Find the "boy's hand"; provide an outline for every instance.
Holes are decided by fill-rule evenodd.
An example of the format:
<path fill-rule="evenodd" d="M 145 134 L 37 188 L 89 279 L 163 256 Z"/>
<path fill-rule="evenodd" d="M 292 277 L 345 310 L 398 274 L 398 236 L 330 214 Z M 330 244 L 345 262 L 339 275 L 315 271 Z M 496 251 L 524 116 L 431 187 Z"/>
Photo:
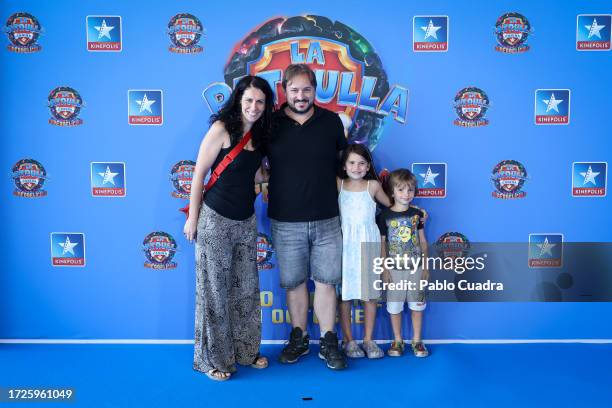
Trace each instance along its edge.
<path fill-rule="evenodd" d="M 390 273 L 386 268 L 383 272 L 382 277 L 383 282 L 388 284 L 389 283 L 391 282 L 391 278 Z"/>

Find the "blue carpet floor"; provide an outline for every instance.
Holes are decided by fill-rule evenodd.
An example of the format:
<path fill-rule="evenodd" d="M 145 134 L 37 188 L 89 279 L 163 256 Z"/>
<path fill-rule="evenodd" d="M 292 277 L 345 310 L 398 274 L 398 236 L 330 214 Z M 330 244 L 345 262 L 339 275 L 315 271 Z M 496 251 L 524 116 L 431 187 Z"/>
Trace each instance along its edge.
<path fill-rule="evenodd" d="M 266 371 L 243 367 L 228 381 L 221 384 L 191 370 L 192 345 L 0 345 L 0 387 L 72 387 L 77 391 L 74 403 L 25 403 L 17 406 L 142 407 L 379 407 L 392 406 L 425 407 L 612 407 L 612 344 L 602 344 L 430 345 L 431 357 L 420 360 L 408 354 L 400 358 L 350 360 L 350 368 L 342 372 L 334 372 L 326 368 L 316 355 L 317 345 L 311 345 L 311 353 L 297 364 L 286 366 L 275 362 L 282 346 L 262 346 L 263 353 L 271 358 L 271 365 Z"/>

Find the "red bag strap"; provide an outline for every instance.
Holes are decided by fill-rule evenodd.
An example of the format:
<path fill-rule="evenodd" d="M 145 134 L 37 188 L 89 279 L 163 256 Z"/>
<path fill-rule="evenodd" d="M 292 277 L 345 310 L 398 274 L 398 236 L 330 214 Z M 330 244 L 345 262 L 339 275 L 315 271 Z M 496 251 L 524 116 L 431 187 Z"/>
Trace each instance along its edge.
<path fill-rule="evenodd" d="M 240 153 L 251 139 L 251 131 L 248 131 L 243 137 L 241 141 L 225 156 L 213 171 L 209 180 L 205 187 L 205 191 L 209 191 L 216 182 L 222 173 L 233 161 Z"/>

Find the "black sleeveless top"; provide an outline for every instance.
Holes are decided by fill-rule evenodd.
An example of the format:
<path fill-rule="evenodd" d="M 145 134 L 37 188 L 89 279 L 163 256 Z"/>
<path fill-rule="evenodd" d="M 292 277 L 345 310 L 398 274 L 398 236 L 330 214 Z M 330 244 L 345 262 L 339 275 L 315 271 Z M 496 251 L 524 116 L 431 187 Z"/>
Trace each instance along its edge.
<path fill-rule="evenodd" d="M 254 180 L 255 174 L 261 164 L 262 158 L 262 152 L 258 149 L 251 151 L 243 149 L 234 160 L 221 174 L 218 180 L 208 192 L 204 195 L 204 203 L 222 216 L 235 220 L 245 220 L 254 214 L 254 203 L 255 199 Z M 229 153 L 234 146 L 221 149 L 210 170 L 214 170 L 225 156 Z"/>

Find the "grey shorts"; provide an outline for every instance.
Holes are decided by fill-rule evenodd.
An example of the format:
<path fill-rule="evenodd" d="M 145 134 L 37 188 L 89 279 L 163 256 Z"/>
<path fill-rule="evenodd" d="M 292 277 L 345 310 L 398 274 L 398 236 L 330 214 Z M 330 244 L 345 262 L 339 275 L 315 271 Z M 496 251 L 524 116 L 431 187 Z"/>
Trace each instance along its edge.
<path fill-rule="evenodd" d="M 342 237 L 339 216 L 329 219 L 307 222 L 283 222 L 271 219 L 271 229 L 272 239 L 280 271 L 280 283 L 282 288 L 289 289 L 295 288 L 304 282 L 310 277 L 315 281 L 326 284 L 335 285 L 341 282 L 342 275 L 341 271 L 342 255 Z"/>
<path fill-rule="evenodd" d="M 387 291 L 387 309 L 388 313 L 393 314 L 401 313 L 404 307 L 404 303 L 408 303 L 409 309 L 413 311 L 423 311 L 426 307 L 426 289 L 421 290 L 419 284 L 423 276 L 423 270 L 419 267 L 414 273 L 404 270 L 390 270 L 391 279 L 392 283 L 409 282 L 413 283 L 415 289 L 411 290 L 407 289 L 396 289 Z"/>

